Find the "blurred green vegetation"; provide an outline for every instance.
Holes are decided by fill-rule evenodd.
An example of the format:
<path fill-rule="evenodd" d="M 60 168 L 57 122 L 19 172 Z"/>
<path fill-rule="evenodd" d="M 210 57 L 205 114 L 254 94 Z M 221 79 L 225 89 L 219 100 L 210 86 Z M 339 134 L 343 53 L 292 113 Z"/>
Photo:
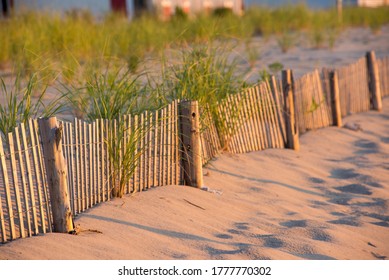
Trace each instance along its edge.
<path fill-rule="evenodd" d="M 17 72 L 26 74 L 44 70 L 46 77 L 52 71 L 52 78 L 56 77 L 59 71 L 65 80 L 71 80 L 79 74 L 80 68 L 88 68 L 105 67 L 106 59 L 116 58 L 121 64 L 125 63 L 130 71 L 135 72 L 147 53 L 161 51 L 169 47 L 176 47 L 185 46 L 192 43 L 208 42 L 221 38 L 232 38 L 246 40 L 255 35 L 261 35 L 265 37 L 272 35 L 279 36 L 281 43 L 294 43 L 284 39 L 288 33 L 301 32 L 307 32 L 310 36 L 313 45 L 319 47 L 326 41 L 334 41 L 334 35 L 344 28 L 352 26 L 359 26 L 370 27 L 374 32 L 378 32 L 383 24 L 389 23 L 389 7 L 371 8 L 345 7 L 343 11 L 343 20 L 339 22 L 335 9 L 323 10 L 311 10 L 301 3 L 300 5 L 288 5 L 277 8 L 267 8 L 261 7 L 251 8 L 241 17 L 222 10 L 209 15 L 204 14 L 191 18 L 180 12 L 169 21 L 162 21 L 152 15 L 144 15 L 131 21 L 123 17 L 112 14 L 107 15 L 102 19 L 97 20 L 87 11 L 73 11 L 61 14 L 28 11 L 0 20 L 0 36 L 2 42 L 0 46 L 0 67 L 12 67 Z"/>
<path fill-rule="evenodd" d="M 343 19 L 339 20 L 335 9 L 321 10 L 312 10 L 301 4 L 274 8 L 256 7 L 248 9 L 242 17 L 222 9 L 210 14 L 201 14 L 191 17 L 179 10 L 169 21 L 163 21 L 152 15 L 146 14 L 131 20 L 117 14 L 109 14 L 102 18 L 95 18 L 87 11 L 72 11 L 62 14 L 27 11 L 0 20 L 0 69 L 11 70 L 21 81 L 23 77 L 28 81 L 33 75 L 42 88 L 61 85 L 60 91 L 66 94 L 69 105 L 77 115 L 90 119 L 97 117 L 114 118 L 121 114 L 159 108 L 176 98 L 185 99 L 196 99 L 211 106 L 211 111 L 218 101 L 231 93 L 236 93 L 248 86 L 236 60 L 232 59 L 226 43 L 243 44 L 249 67 L 253 68 L 261 54 L 256 49 L 251 47 L 253 36 L 275 36 L 281 50 L 286 52 L 299 42 L 300 35 L 306 36 L 312 47 L 319 48 L 325 47 L 332 48 L 341 31 L 348 27 L 370 27 L 373 32 L 379 32 L 382 25 L 389 23 L 389 7 L 371 8 L 345 7 L 343 11 Z M 151 64 L 163 67 L 155 80 L 149 73 L 150 61 L 155 58 L 160 59 Z M 179 55 L 173 59 L 165 53 L 167 49 L 178 50 Z"/>

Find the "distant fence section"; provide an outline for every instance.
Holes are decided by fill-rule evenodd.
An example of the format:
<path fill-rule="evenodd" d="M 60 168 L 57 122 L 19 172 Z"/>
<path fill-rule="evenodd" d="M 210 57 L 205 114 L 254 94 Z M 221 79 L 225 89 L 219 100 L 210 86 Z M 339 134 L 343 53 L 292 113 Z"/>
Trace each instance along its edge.
<path fill-rule="evenodd" d="M 192 181 L 187 179 L 189 174 L 185 167 L 193 168 L 192 158 L 204 165 L 223 151 L 234 153 L 243 153 L 271 148 L 287 148 L 290 118 L 296 120 L 296 135 L 320 128 L 334 124 L 334 108 L 339 108 L 339 115 L 345 116 L 349 114 L 368 111 L 377 98 L 372 91 L 372 81 L 379 84 L 383 96 L 389 96 L 389 57 L 369 62 L 369 64 L 376 63 L 379 77 L 372 77 L 366 58 L 362 58 L 355 63 L 336 69 L 323 69 L 321 77 L 318 69 L 298 79 L 280 83 L 273 77 L 267 81 L 221 100 L 216 108 L 211 108 L 207 105 L 200 105 L 199 113 L 189 111 L 192 105 L 186 108 L 185 119 L 180 113 L 181 101 L 175 101 L 163 108 L 153 112 L 145 112 L 139 115 L 126 115 L 114 120 L 99 120 L 89 123 L 77 119 L 72 122 L 58 122 L 62 137 L 62 148 L 67 170 L 67 183 L 71 212 L 74 216 L 99 203 L 109 200 L 113 197 L 143 191 L 152 187 L 181 184 Z M 21 124 L 10 133 L 0 138 L 0 237 L 2 243 L 16 239 L 53 231 L 53 218 L 44 159 L 41 134 L 38 128 L 37 120 L 30 120 L 25 124 Z M 185 123 L 189 125 L 194 122 L 194 127 L 183 127 Z M 194 145 L 198 152 L 202 155 L 194 154 Z"/>
<path fill-rule="evenodd" d="M 307 131 L 330 126 L 332 123 L 331 107 L 324 93 L 322 82 L 318 70 L 307 74 L 295 81 L 295 105 L 299 132 L 303 133 Z"/>
<path fill-rule="evenodd" d="M 369 81 L 367 69 L 367 63 L 365 58 L 361 58 L 356 62 L 347 66 L 336 69 L 339 79 L 339 88 L 341 109 L 342 117 L 355 113 L 365 112 L 370 110 L 371 103 L 370 100 Z"/>
<path fill-rule="evenodd" d="M 218 108 L 218 117 L 221 123 L 221 136 L 222 142 L 227 150 L 236 153 L 243 153 L 262 150 L 269 148 L 284 148 L 284 140 L 282 130 L 282 124 L 283 120 L 281 114 L 282 110 L 279 103 L 273 95 L 268 83 L 263 83 L 238 94 L 229 96 L 227 99 L 221 101 Z"/>
<path fill-rule="evenodd" d="M 377 58 L 377 62 L 380 76 L 379 74 L 379 76 L 381 88 L 381 91 L 382 97 L 389 96 L 389 57 L 384 57 L 386 58 L 378 59 Z"/>

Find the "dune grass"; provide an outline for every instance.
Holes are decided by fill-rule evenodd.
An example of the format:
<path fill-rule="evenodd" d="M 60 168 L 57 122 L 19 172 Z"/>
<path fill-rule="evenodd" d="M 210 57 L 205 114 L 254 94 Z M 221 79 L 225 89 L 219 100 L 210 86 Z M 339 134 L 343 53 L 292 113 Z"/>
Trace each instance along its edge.
<path fill-rule="evenodd" d="M 27 81 L 25 85 L 19 77 L 16 78 L 12 87 L 8 87 L 2 78 L 0 76 L 0 92 L 2 101 L 0 104 L 0 136 L 3 137 L 5 142 L 7 142 L 7 134 L 12 131 L 19 123 L 27 123 L 30 118 L 49 117 L 59 113 L 65 107 L 66 102 L 62 102 L 65 95 L 62 95 L 55 99 L 48 102 L 44 100 L 46 93 L 47 87 L 40 88 L 40 82 L 37 75 L 32 75 Z"/>

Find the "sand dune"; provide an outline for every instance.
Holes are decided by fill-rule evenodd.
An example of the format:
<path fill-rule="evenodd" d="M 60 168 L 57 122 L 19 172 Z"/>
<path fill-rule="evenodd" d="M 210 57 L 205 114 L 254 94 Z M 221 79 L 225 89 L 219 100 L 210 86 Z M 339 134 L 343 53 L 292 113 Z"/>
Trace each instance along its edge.
<path fill-rule="evenodd" d="M 73 235 L 52 233 L 14 241 L 0 246 L 0 259 L 211 259 L 389 259 L 389 99 L 384 99 L 382 113 L 372 111 L 347 117 L 343 120 L 347 127 L 360 126 L 362 130 L 332 127 L 309 132 L 301 136 L 301 150 L 297 152 L 290 150 L 269 150 L 239 155 L 225 153 L 209 163 L 204 171 L 207 191 L 181 186 L 167 186 L 104 203 L 79 215 L 75 221 L 81 231 L 79 235 Z M 272 62 L 279 61 L 287 68 L 295 69 L 296 77 L 320 67 L 339 66 L 354 62 L 369 50 L 375 50 L 378 57 L 389 55 L 389 26 L 385 26 L 379 36 L 373 34 L 367 29 L 352 29 L 345 32 L 336 44 L 334 50 L 318 50 L 301 46 L 283 55 L 273 39 L 266 43 L 254 40 L 262 52 L 257 67 L 261 68 Z"/>
<path fill-rule="evenodd" d="M 356 131 L 345 128 L 332 127 L 309 132 L 301 136 L 301 150 L 297 152 L 290 150 L 269 150 L 239 155 L 223 154 L 207 166 L 205 180 L 207 191 L 181 186 L 171 186 L 155 188 L 143 193 L 104 203 L 78 216 L 75 222 L 81 229 L 80 235 L 72 235 L 53 233 L 11 242 L 0 247 L 0 259 L 385 259 L 389 257 L 389 109 L 389 99 L 384 99 L 384 109 L 382 114 L 374 111 L 346 117 L 344 123 L 359 124 L 362 130 Z"/>

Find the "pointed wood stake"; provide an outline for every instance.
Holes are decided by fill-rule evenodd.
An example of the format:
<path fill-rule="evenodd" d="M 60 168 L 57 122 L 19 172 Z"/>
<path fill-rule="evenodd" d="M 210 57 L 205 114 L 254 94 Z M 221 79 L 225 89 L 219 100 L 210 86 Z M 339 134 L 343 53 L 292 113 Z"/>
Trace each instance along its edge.
<path fill-rule="evenodd" d="M 293 149 L 297 151 L 299 150 L 299 133 L 298 128 L 296 123 L 296 119 L 294 99 L 294 88 L 293 75 L 291 70 L 282 70 L 282 82 L 284 97 L 284 112 L 286 131 L 286 138 L 287 140 L 285 146 L 288 148 Z"/>
<path fill-rule="evenodd" d="M 331 108 L 333 121 L 333 125 L 339 127 L 343 126 L 342 125 L 342 119 L 340 103 L 339 88 L 338 75 L 336 71 L 331 71 L 329 74 L 330 84 L 331 104 Z"/>
<path fill-rule="evenodd" d="M 52 208 L 54 232 L 68 233 L 74 230 L 68 190 L 67 173 L 67 169 L 63 155 L 62 146 L 62 127 L 57 125 L 57 120 L 54 116 L 50 118 L 42 118 L 38 120 L 39 128 L 42 140 L 44 159 L 46 170 L 47 181 L 49 186 L 50 198 Z"/>
<path fill-rule="evenodd" d="M 203 178 L 202 165 L 201 148 L 200 127 L 198 101 L 182 101 L 180 104 L 180 117 L 181 137 L 183 145 L 182 151 L 182 158 L 184 173 L 184 184 L 195 187 L 200 188 L 203 186 Z"/>
<path fill-rule="evenodd" d="M 379 76 L 379 71 L 376 59 L 375 51 L 371 51 L 366 54 L 367 65 L 369 78 L 369 86 L 371 98 L 372 105 L 373 109 L 378 111 L 382 111 L 382 101 L 380 85 Z"/>

